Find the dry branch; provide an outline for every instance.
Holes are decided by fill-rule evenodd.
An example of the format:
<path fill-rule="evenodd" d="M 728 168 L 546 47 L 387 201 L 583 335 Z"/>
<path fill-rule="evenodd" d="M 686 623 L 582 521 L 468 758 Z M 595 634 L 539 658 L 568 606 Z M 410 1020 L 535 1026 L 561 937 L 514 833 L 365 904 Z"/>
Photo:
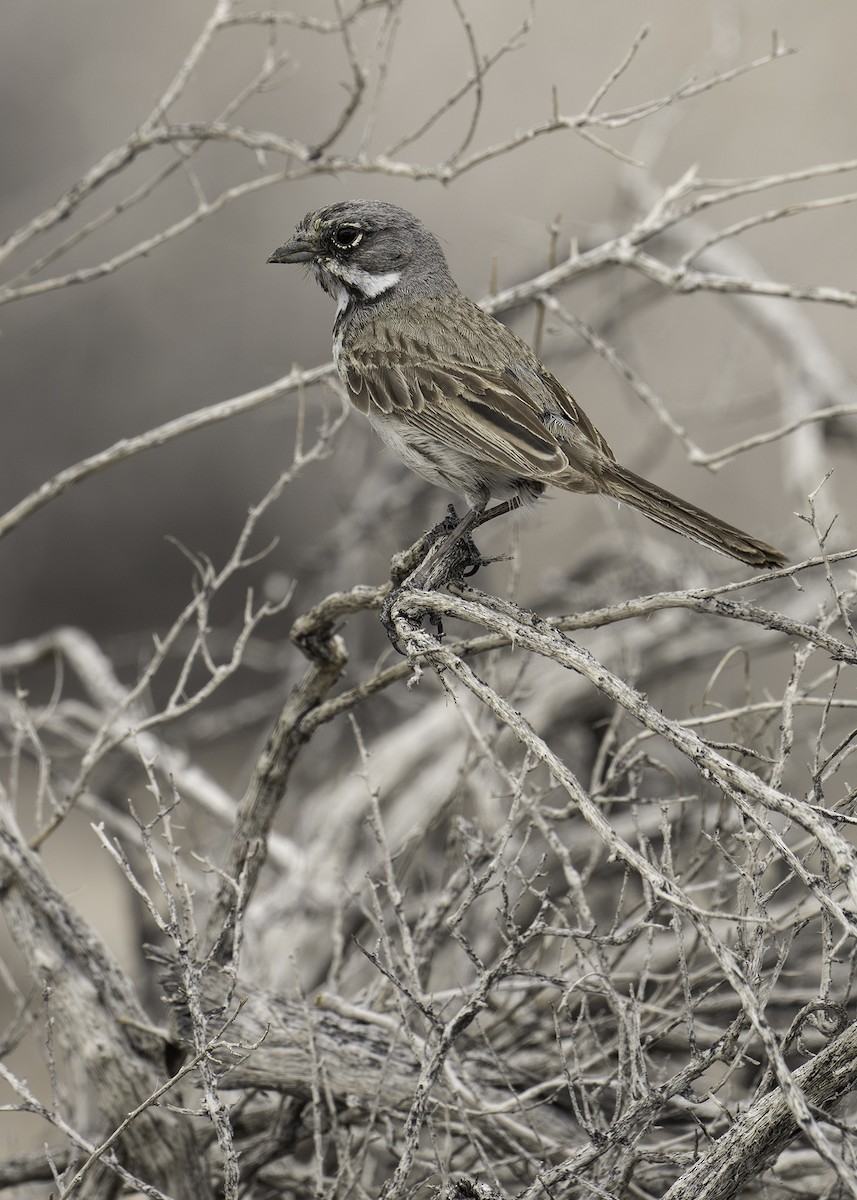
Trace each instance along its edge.
<path fill-rule="evenodd" d="M 760 1175 L 802 1130 L 787 1096 L 777 1089 L 756 1102 L 715 1145 L 675 1182 L 665 1195 L 664 1200 L 723 1200 L 736 1195 L 746 1182 Z M 795 1072 L 794 1078 L 812 1108 L 823 1113 L 831 1112 L 841 1100 L 857 1088 L 857 1027 L 851 1025 L 806 1065 Z M 851 1194 L 857 1194 L 857 1182 L 852 1177 L 843 1181 Z"/>
<path fill-rule="evenodd" d="M 154 1187 L 159 1195 L 200 1198 L 210 1195 L 193 1124 L 186 1115 L 149 1102 L 159 1083 L 157 1064 L 163 1060 L 164 1042 L 153 1032 L 131 984 L 97 937 L 49 882 L 36 855 L 29 851 L 7 812 L 0 812 L 0 866 L 4 883 L 0 900 L 5 918 L 45 994 L 56 1041 L 61 1084 L 74 1123 L 83 1119 L 82 1100 L 68 1071 L 80 1072 L 94 1093 L 98 1117 L 104 1128 L 123 1130 L 117 1141 L 122 1160 L 115 1159 L 106 1143 L 95 1165 L 109 1166 L 135 1187 Z M 97 1148 L 79 1138 L 78 1145 L 92 1155 Z M 86 1182 L 79 1195 L 97 1195 Z M 125 1124 L 125 1116 L 138 1109 L 137 1119 Z M 62 1132 L 70 1132 L 67 1118 L 58 1126 Z"/>
<path fill-rule="evenodd" d="M 741 583 L 688 587 L 689 559 L 603 538 L 599 561 L 559 580 L 552 598 L 574 596 L 575 611 L 550 615 L 468 587 L 415 591 L 399 586 L 427 550 L 424 537 L 392 561 L 389 578 L 355 585 L 383 497 L 374 478 L 330 542 L 330 566 L 309 584 L 314 601 L 292 620 L 292 660 L 261 629 L 283 606 L 246 600 L 230 631 L 218 629 L 213 606 L 257 562 L 252 540 L 261 516 L 298 474 L 324 461 L 342 429 L 347 403 L 303 446 L 309 387 L 332 382 L 332 364 L 317 365 L 121 441 L 54 476 L 0 518 L 0 538 L 76 484 L 150 449 L 284 397 L 298 395 L 298 433 L 291 465 L 256 506 L 221 567 L 196 556 L 189 602 L 125 677 L 104 645 L 80 630 L 60 629 L 0 648 L 0 721 L 7 764 L 0 801 L 1 906 L 40 1002 L 2 973 L 17 1008 L 4 1048 L 44 1027 L 50 1099 L 0 1064 L 17 1110 L 40 1118 L 57 1149 L 0 1165 L 0 1188 L 54 1176 L 57 1197 L 111 1195 L 120 1184 L 151 1196 L 443 1196 L 445 1200 L 642 1195 L 690 1196 L 855 1194 L 853 1135 L 835 1108 L 855 1088 L 855 1032 L 845 1016 L 857 967 L 857 795 L 850 780 L 854 735 L 854 550 L 829 547 L 826 429 L 857 411 L 854 383 L 801 313 L 797 301 L 854 308 L 853 289 L 785 282 L 735 244 L 747 231 L 800 217 L 795 230 L 854 200 L 854 192 L 771 203 L 716 227 L 720 205 L 855 171 L 854 159 L 741 180 L 704 180 L 693 170 L 656 187 L 610 136 L 787 57 L 784 47 L 619 107 L 606 102 L 646 49 L 644 28 L 576 113 L 547 96 L 545 117 L 489 141 L 480 138 L 497 64 L 527 45 L 529 14 L 486 51 L 465 0 L 448 8 L 466 65 L 447 95 L 377 149 L 377 130 L 389 127 L 390 72 L 408 10 L 395 0 L 361 0 L 327 18 L 218 0 L 171 82 L 134 132 L 2 243 L 0 303 L 43 295 L 114 273 L 259 190 L 329 175 L 452 182 L 537 140 L 580 136 L 628 167 L 632 212 L 556 262 L 557 223 L 550 232 L 551 266 L 482 301 L 496 315 L 530 304 L 574 330 L 630 387 L 693 462 L 712 469 L 776 441 L 817 556 Z M 610 297 L 610 320 L 597 325 L 572 311 L 572 285 L 614 279 L 618 268 L 676 296 L 705 291 L 740 309 L 778 372 L 779 408 L 764 431 L 706 450 L 613 338 L 634 314 Z M 175 1039 L 161 1031 L 153 977 L 132 981 L 50 878 L 36 847 L 63 847 L 79 806 L 99 817 L 95 838 L 124 874 L 134 916 L 129 948 L 156 937 Z M 348 83 L 323 129 L 252 127 L 247 103 L 278 81 L 300 38 L 325 39 Z M 182 120 L 177 108 L 213 51 L 237 31 L 260 36 L 258 65 L 211 119 Z M 243 723 L 258 737 L 238 800 L 202 766 L 206 740 Z M 170 225 L 122 240 L 123 216 L 146 205 L 181 169 L 193 200 Z M 195 160 L 220 152 L 242 174 L 206 195 Z M 298 678 L 235 698 L 229 688 L 271 661 Z M 379 656 L 377 613 L 386 604 L 406 657 Z M 410 148 L 455 126 L 442 157 L 420 162 Z M 141 159 L 151 172 L 117 200 L 101 199 Z M 89 265 L 50 273 L 70 252 L 91 249 Z M 444 642 L 423 630 L 426 616 L 445 618 Z M 393 529 L 403 492 L 394 490 L 386 511 Z M 110 255 L 97 238 L 115 226 Z"/>

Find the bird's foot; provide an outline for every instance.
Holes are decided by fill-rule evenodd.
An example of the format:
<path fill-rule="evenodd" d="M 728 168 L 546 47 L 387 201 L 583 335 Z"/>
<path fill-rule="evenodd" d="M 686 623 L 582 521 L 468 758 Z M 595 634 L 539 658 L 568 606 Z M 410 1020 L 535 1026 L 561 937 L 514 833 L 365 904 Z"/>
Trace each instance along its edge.
<path fill-rule="evenodd" d="M 381 619 L 392 645 L 399 653 L 403 653 L 392 615 L 394 604 L 405 590 L 435 591 L 451 584 L 464 585 L 479 569 L 503 558 L 484 558 L 469 532 L 457 532 L 462 524 L 453 505 L 449 504 L 445 518 L 425 534 L 407 553 L 394 561 L 392 574 L 394 587 L 382 606 Z M 439 641 L 444 637 L 443 619 L 428 607 L 421 607 L 408 614 L 408 622 L 413 629 L 419 629 L 426 618 L 435 631 Z M 414 553 L 423 555 L 416 567 L 406 574 L 404 569 L 414 562 Z"/>
<path fill-rule="evenodd" d="M 404 581 L 408 587 L 428 590 L 435 590 L 453 582 L 460 582 L 475 575 L 479 568 L 491 561 L 484 558 L 469 533 L 463 534 L 450 543 L 450 539 L 460 524 L 455 508 L 450 504 L 445 518 L 425 535 L 424 545 L 427 551 L 422 562 Z"/>
<path fill-rule="evenodd" d="M 433 590 L 447 583 L 464 586 L 464 580 L 472 576 L 482 566 L 505 560 L 507 555 L 484 559 L 476 550 L 476 560 L 468 556 L 450 565 L 445 562 L 441 563 L 442 577 L 431 570 L 425 583 L 419 581 L 420 572 L 416 572 L 401 585 L 393 589 L 385 599 L 380 612 L 381 622 L 393 647 L 397 652 L 405 655 L 393 616 L 394 607 L 403 594 L 415 590 Z M 419 630 L 425 620 L 434 629 L 437 640 L 442 641 L 445 633 L 442 615 L 426 605 L 408 612 L 406 619 L 410 629 Z"/>
<path fill-rule="evenodd" d="M 407 549 L 395 555 L 391 562 L 391 581 L 396 588 L 405 582 L 419 565 L 424 562 L 431 551 L 450 535 L 460 522 L 454 506 L 449 504 L 445 518 L 432 528 L 423 533 L 417 541 Z"/>

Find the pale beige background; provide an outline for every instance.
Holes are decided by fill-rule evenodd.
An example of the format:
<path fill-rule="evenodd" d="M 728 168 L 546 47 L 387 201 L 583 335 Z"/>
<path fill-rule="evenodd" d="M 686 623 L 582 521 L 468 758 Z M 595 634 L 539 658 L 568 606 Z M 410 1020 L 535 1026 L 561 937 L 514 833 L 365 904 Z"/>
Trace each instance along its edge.
<path fill-rule="evenodd" d="M 5 307 L 0 315 L 0 384 L 4 398 L 0 501 L 4 509 L 55 471 L 117 440 L 178 414 L 271 381 L 297 360 L 311 366 L 329 356 L 330 303 L 294 271 L 272 269 L 264 260 L 306 209 L 352 193 L 388 198 L 417 210 L 442 236 L 457 279 L 473 295 L 485 294 L 495 254 L 500 284 L 520 279 L 545 262 L 547 223 L 561 213 L 563 237 L 591 238 L 602 221 L 620 216 L 620 164 L 570 133 L 546 139 L 466 175 L 452 187 L 381 178 L 317 178 L 253 196 L 108 279 Z M 617 105 L 669 91 L 688 78 L 765 54 L 774 28 L 799 53 L 693 100 L 676 113 L 612 135 L 615 145 L 648 155 L 657 181 L 672 182 L 695 161 L 706 176 L 731 177 L 788 170 L 854 155 L 857 82 L 853 68 L 857 8 L 847 0 L 735 3 L 676 0 L 544 0 L 524 49 L 508 56 L 488 82 L 477 146 L 546 117 L 554 84 L 564 112 L 577 112 L 645 23 L 652 35 L 612 95 Z M 68 494 L 2 544 L 3 635 L 16 637 L 62 621 L 119 632 L 169 619 L 185 592 L 187 572 L 164 534 L 216 556 L 235 532 L 245 508 L 271 480 L 289 445 L 288 404 L 134 460 Z M 211 7 L 206 3 L 9 0 L 3 5 L 0 72 L 3 101 L 1 228 L 8 231 L 47 205 L 148 113 Z M 621 344 L 707 446 L 730 440 L 705 420 L 706 398 L 735 384 L 737 404 L 765 396 L 771 367 L 764 354 L 749 355 L 736 382 L 722 376 L 736 332 L 709 297 L 664 300 L 632 324 Z M 758 494 L 746 492 L 748 478 L 777 470 L 779 455 L 761 453 L 714 478 L 682 465 L 674 447 L 664 463 L 651 453 L 664 440 L 608 369 L 588 354 L 563 371 L 562 356 L 551 360 L 625 457 L 736 520 Z M 461 36 L 443 4 L 408 4 L 374 144 L 409 126 L 464 77 L 469 67 Z M 290 80 L 250 105 L 241 123 L 311 140 L 334 119 L 348 69 L 332 39 L 295 37 L 295 68 Z M 777 279 L 854 286 L 854 210 L 845 208 L 758 230 L 744 240 Z M 276 567 L 292 572 L 302 544 L 330 526 L 371 458 L 381 453 L 355 421 L 346 448 L 292 493 Z M 222 38 L 173 116 L 188 120 L 210 118 L 259 61 L 262 35 L 246 29 Z M 144 206 L 122 226 L 75 252 L 69 266 L 88 265 L 188 208 L 189 183 L 177 178 L 155 210 Z M 559 535 L 572 551 L 601 519 L 592 502 L 560 498 L 546 509 L 531 544 Z M 484 50 L 496 45 L 527 9 L 515 0 L 480 0 L 467 5 Z M 205 159 L 198 168 L 205 187 L 248 176 L 247 152 L 227 146 Z M 834 348 L 854 363 L 853 312 L 807 308 Z M 422 162 L 447 152 L 466 125 L 467 106 L 411 152 Z M 778 536 L 796 504 L 779 505 L 773 475 L 753 527 Z M 610 298 L 580 290 L 567 298 L 581 315 L 596 319 Z M 849 189 L 848 176 L 801 191 L 803 195 Z M 357 144 L 359 126 L 341 141 L 345 151 Z M 303 9 L 324 16 L 330 6 L 318 2 Z M 734 205 L 719 219 L 734 219 L 747 209 Z M 778 203 L 797 194 L 788 188 L 770 199 Z M 137 181 L 151 168 L 148 161 L 130 174 Z M 580 348 L 566 335 L 551 346 Z M 614 276 L 618 290 L 636 282 Z"/>
<path fill-rule="evenodd" d="M 329 357 L 331 302 L 299 275 L 264 263 L 305 210 L 350 194 L 384 197 L 416 210 L 441 235 L 457 280 L 474 297 L 488 289 L 494 255 L 500 285 L 523 278 L 545 262 L 547 224 L 561 213 L 563 236 L 587 239 L 624 212 L 616 187 L 626 168 L 570 133 L 551 137 L 473 172 L 450 188 L 379 178 L 318 178 L 243 200 L 185 237 L 101 281 L 6 307 L 0 311 L 0 386 L 3 396 L 0 502 L 4 510 L 54 472 L 124 437 L 192 409 L 268 383 L 297 362 L 311 366 Z M 695 162 L 708 177 L 734 177 L 784 171 L 855 155 L 857 7 L 852 0 L 636 0 L 542 0 L 527 44 L 489 78 L 477 145 L 546 117 L 554 84 L 565 112 L 579 111 L 646 21 L 652 34 L 612 98 L 621 105 L 672 90 L 686 78 L 763 55 L 775 30 L 800 53 L 700 97 L 673 113 L 611 137 L 623 150 L 650 154 L 651 173 L 661 184 L 673 181 Z M 165 626 L 187 597 L 188 569 L 165 535 L 217 558 L 232 542 L 248 505 L 260 497 L 290 450 L 289 402 L 129 462 L 67 494 L 0 544 L 3 638 L 26 636 L 58 623 L 78 623 L 98 634 L 129 634 Z M 5 0 L 0 17 L 0 160 L 3 164 L 0 227 L 5 234 L 46 206 L 147 115 L 212 6 L 199 0 Z M 736 324 L 713 298 L 664 299 L 623 330 L 621 345 L 706 447 L 723 444 L 764 424 L 771 366 L 765 354 L 743 344 L 735 376 Z M 609 370 L 589 353 L 569 364 L 570 335 L 550 339 L 552 364 L 603 428 L 622 457 L 719 512 L 774 540 L 793 532 L 793 501 L 781 479 L 777 449 L 755 455 L 713 477 L 688 467 Z M 412 125 L 467 74 L 467 57 L 444 4 L 405 3 L 405 19 L 374 144 Z M 302 480 L 266 527 L 283 540 L 267 566 L 292 575 L 339 515 L 380 450 L 356 420 L 333 458 Z M 775 278 L 853 288 L 857 282 L 854 209 L 844 208 L 756 231 L 744 241 Z M 334 118 L 347 68 L 329 41 L 299 38 L 293 78 L 250 106 L 241 123 L 312 141 Z M 593 500 L 559 497 L 526 526 L 526 570 L 574 561 L 608 519 Z M 261 37 L 248 30 L 224 39 L 181 103 L 176 119 L 208 120 L 257 63 Z M 52 869 L 83 911 L 121 952 L 122 887 L 106 866 L 107 893 L 91 887 L 89 859 L 75 859 L 71 837 Z M 156 211 L 146 209 L 72 257 L 71 266 L 88 265 L 186 210 L 189 184 L 177 179 Z M 511 0 L 465 0 L 486 50 L 514 26 L 526 7 Z M 852 370 L 857 369 L 853 311 L 816 307 L 805 311 Z M 247 176 L 246 152 L 226 147 L 199 167 L 206 187 Z M 444 155 L 466 125 L 467 107 L 412 152 L 421 161 Z M 417 532 L 404 513 L 399 529 L 379 532 L 367 577 Z M 723 430 L 706 418 L 706 400 L 735 387 L 735 429 Z M 586 287 L 565 298 L 585 318 L 602 316 L 610 296 Z M 799 192 L 822 196 L 854 185 L 844 177 Z M 91 833 L 81 821 L 79 846 L 91 847 Z M 304 11 L 328 15 L 331 6 L 318 2 Z M 360 127 L 343 139 L 343 150 L 354 146 Z M 13 1148 L 0 1127 L 0 1152 Z M 754 208 L 730 208 L 730 220 Z"/>

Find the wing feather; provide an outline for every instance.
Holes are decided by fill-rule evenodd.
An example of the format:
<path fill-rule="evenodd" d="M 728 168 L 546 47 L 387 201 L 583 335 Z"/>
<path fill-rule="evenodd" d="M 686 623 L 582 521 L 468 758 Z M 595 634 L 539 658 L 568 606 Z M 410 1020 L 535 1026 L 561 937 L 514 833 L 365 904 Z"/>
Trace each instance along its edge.
<path fill-rule="evenodd" d="M 452 304 L 447 310 L 435 302 L 421 321 L 411 320 L 407 335 L 400 324 L 367 323 L 351 341 L 344 377 L 357 407 L 365 413 L 391 414 L 440 443 L 476 459 L 484 458 L 500 473 L 546 480 L 576 467 L 587 471 L 601 455 L 614 459 L 606 442 L 561 384 L 545 370 L 530 348 L 511 331 L 469 301 L 463 315 Z M 411 318 L 420 314 L 414 304 Z"/>
<path fill-rule="evenodd" d="M 615 461 L 615 455 L 606 440 L 584 411 L 556 378 L 541 366 L 539 372 L 543 382 L 549 390 L 562 418 L 572 423 L 578 432 L 578 441 L 581 436 L 611 461 Z M 573 452 L 568 455 L 573 463 L 575 456 Z M 564 443 L 567 440 L 560 435 L 560 441 Z M 574 439 L 569 437 L 569 441 L 573 446 Z"/>
<path fill-rule="evenodd" d="M 567 467 L 567 460 L 557 441 L 527 401 L 506 385 L 504 377 L 497 372 L 463 366 L 422 361 L 409 373 L 394 363 L 376 361 L 372 363 L 365 362 L 359 367 L 364 390 L 371 398 L 370 406 L 387 415 L 397 415 L 415 429 L 460 452 L 464 449 L 474 457 L 484 457 L 505 472 L 518 475 L 551 475 Z"/>

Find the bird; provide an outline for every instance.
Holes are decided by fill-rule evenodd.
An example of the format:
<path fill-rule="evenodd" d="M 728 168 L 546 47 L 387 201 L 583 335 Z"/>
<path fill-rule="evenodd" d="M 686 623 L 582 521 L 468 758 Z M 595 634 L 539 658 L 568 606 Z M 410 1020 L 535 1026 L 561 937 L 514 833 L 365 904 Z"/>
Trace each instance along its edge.
<path fill-rule="evenodd" d="M 396 205 L 378 200 L 356 199 L 337 202 L 304 215 L 293 236 L 270 255 L 267 263 L 303 264 L 337 305 L 333 331 L 333 362 L 353 404 L 400 459 L 426 480 L 465 498 L 470 509 L 428 557 L 434 561 L 487 519 L 540 498 L 549 485 L 570 492 L 602 494 L 636 509 L 655 523 L 759 570 L 784 566 L 788 560 L 778 549 L 723 521 L 621 465 L 601 433 L 565 387 L 546 368 L 524 340 L 458 289 L 438 239 L 417 216 Z M 426 562 L 410 581 L 412 586 L 425 586 Z"/>

